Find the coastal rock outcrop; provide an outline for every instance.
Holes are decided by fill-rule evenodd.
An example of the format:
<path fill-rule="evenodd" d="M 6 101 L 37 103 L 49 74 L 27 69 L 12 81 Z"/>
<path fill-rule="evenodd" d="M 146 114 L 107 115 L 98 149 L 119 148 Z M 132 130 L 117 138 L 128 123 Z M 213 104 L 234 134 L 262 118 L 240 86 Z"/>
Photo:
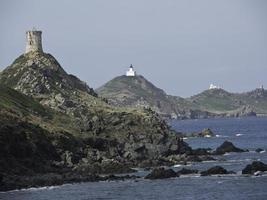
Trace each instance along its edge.
<path fill-rule="evenodd" d="M 208 169 L 209 170 L 203 171 L 201 172 L 201 176 L 217 175 L 220 174 L 229 174 L 229 172 L 227 170 L 220 166 L 215 166 Z"/>
<path fill-rule="evenodd" d="M 258 153 L 264 152 L 264 149 L 260 148 L 258 148 L 254 151 Z"/>
<path fill-rule="evenodd" d="M 196 174 L 200 171 L 195 169 L 182 168 L 182 169 L 176 172 L 178 173 L 176 174 L 181 175 Z"/>
<path fill-rule="evenodd" d="M 233 145 L 234 144 L 228 141 L 226 141 L 216 149 L 214 153 L 215 154 L 219 155 L 224 154 L 228 152 L 245 152 L 245 150 L 238 148 L 237 147 Z"/>
<path fill-rule="evenodd" d="M 161 168 L 157 168 L 153 169 L 151 173 L 149 173 L 146 177 L 145 175 L 145 179 L 162 179 L 175 177 L 177 176 L 176 172 L 171 169 L 166 169 L 162 167 Z"/>
<path fill-rule="evenodd" d="M 215 137 L 215 135 L 211 129 L 207 128 L 203 129 L 202 131 L 198 132 L 188 133 L 182 135 L 185 137 Z"/>
<path fill-rule="evenodd" d="M 259 171 L 263 172 L 266 171 L 267 171 L 267 164 L 264 163 L 259 161 L 253 161 L 252 164 L 247 165 L 242 171 L 242 174 L 253 174 Z"/>

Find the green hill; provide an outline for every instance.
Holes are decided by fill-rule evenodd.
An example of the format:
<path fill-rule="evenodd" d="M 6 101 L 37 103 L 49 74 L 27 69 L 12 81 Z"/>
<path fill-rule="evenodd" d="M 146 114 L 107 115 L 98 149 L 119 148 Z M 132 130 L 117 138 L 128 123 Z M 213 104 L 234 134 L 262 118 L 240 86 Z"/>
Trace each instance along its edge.
<path fill-rule="evenodd" d="M 198 94 L 188 98 L 184 98 L 175 96 L 168 95 L 162 90 L 158 88 L 148 81 L 142 76 L 129 77 L 125 76 L 119 76 L 108 82 L 96 90 L 99 95 L 107 99 L 111 105 L 129 107 L 148 107 L 165 117 L 182 119 L 218 117 L 231 117 L 267 114 L 267 104 L 266 91 L 262 89 L 257 89 L 253 91 L 245 93 L 231 93 L 221 89 L 214 89 L 206 90 Z"/>
<path fill-rule="evenodd" d="M 96 92 L 101 96 L 109 100 L 111 104 L 116 106 L 137 107 L 135 108 L 142 107 L 150 107 L 158 113 L 162 115 L 166 115 L 170 116 L 172 115 L 176 115 L 176 108 L 168 97 L 166 93 L 162 90 L 156 87 L 142 76 L 129 77 L 125 76 L 120 76 L 115 78 L 108 82 L 103 86 L 97 89 Z"/>

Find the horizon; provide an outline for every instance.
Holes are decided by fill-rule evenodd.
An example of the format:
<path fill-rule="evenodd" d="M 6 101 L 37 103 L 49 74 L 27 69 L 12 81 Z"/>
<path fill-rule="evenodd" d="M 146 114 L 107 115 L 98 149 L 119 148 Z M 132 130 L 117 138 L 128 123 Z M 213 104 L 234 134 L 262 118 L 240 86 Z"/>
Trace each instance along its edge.
<path fill-rule="evenodd" d="M 27 30 L 31 30 L 34 26 L 43 32 L 42 41 L 44 52 L 50 53 L 56 58 L 67 73 L 73 74 L 95 89 L 103 85 L 108 81 L 118 76 L 123 75 L 132 63 L 138 74 L 142 75 L 159 88 L 163 89 L 167 94 L 184 97 L 189 97 L 208 89 L 210 84 L 218 85 L 228 92 L 240 93 L 249 91 L 267 85 L 265 75 L 267 71 L 267 26 L 265 22 L 267 1 L 259 1 L 239 0 L 234 2 L 228 1 L 215 1 L 207 0 L 199 2 L 187 1 L 145 1 L 126 2 L 118 0 L 110 2 L 104 1 L 76 2 L 66 1 L 64 5 L 54 1 L 37 2 L 27 0 L 15 2 L 3 2 L 0 9 L 2 34 L 0 38 L 0 71 L 12 63 L 17 56 L 23 54 L 26 45 L 25 34 Z M 70 14 L 74 9 L 79 10 L 75 15 Z M 50 5 L 55 9 L 51 10 Z"/>

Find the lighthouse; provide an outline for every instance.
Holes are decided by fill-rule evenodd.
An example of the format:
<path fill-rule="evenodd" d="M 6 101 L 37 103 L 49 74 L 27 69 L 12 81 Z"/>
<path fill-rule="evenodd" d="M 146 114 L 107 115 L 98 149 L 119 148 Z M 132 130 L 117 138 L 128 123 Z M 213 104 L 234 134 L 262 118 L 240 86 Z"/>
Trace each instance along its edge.
<path fill-rule="evenodd" d="M 136 73 L 133 68 L 132 64 L 131 64 L 128 70 L 127 72 L 126 70 L 126 76 L 132 77 L 136 76 Z"/>
<path fill-rule="evenodd" d="M 32 30 L 28 31 L 26 31 L 26 48 L 25 53 L 32 52 L 36 51 L 43 52 L 42 45 L 42 39 L 41 34 L 42 36 L 42 31 L 36 30 L 34 27 Z"/>

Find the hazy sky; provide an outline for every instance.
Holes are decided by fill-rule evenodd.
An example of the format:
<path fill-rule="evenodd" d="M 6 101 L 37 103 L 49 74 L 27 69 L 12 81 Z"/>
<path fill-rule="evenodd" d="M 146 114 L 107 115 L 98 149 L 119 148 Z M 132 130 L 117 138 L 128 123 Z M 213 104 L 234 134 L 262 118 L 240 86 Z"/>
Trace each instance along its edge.
<path fill-rule="evenodd" d="M 0 70 L 4 69 L 17 57 L 25 51 L 25 31 L 34 27 L 43 31 L 43 49 L 56 57 L 66 71 L 77 76 L 88 83 L 92 88 L 97 88 L 116 76 L 124 74 L 131 62 L 139 74 L 144 76 L 158 87 L 163 89 L 169 94 L 184 96 L 189 96 L 204 90 L 212 83 L 219 85 L 229 91 L 247 91 L 263 85 L 267 86 L 267 0 L 127 0 L 87 0 L 81 1 L 75 0 L 67 1 L 46 0 L 42 1 L 34 0 L 0 0 Z"/>

